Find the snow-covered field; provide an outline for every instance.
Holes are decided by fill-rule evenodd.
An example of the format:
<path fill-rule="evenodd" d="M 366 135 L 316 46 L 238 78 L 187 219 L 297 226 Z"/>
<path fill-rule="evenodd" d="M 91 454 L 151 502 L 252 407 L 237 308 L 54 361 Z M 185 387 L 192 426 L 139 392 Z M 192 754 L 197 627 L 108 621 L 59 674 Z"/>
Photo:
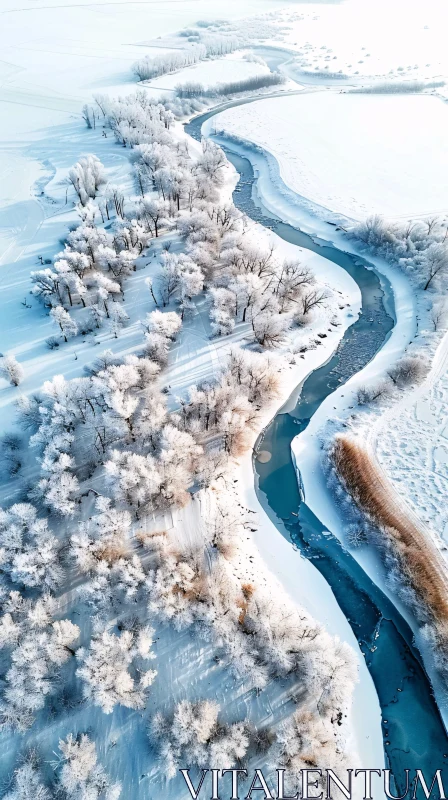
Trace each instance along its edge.
<path fill-rule="evenodd" d="M 164 48 L 141 46 L 145 40 L 159 37 L 193 23 L 200 19 L 233 18 L 265 11 L 276 5 L 275 0 L 227 0 L 214 0 L 213 5 L 203 0 L 157 0 L 149 4 L 134 2 L 111 3 L 104 0 L 94 4 L 87 2 L 74 3 L 51 0 L 37 6 L 29 0 L 6 0 L 2 3 L 0 33 L 0 117 L 4 120 L 0 134 L 0 207 L 12 198 L 27 199 L 40 167 L 29 145 L 37 141 L 46 149 L 46 159 L 52 159 L 53 147 L 48 147 L 48 140 L 54 137 L 55 127 L 80 115 L 81 108 L 95 93 L 122 94 L 135 90 L 135 78 L 131 71 L 132 64 L 145 53 L 158 55 Z M 0 220 L 0 229 L 6 224 Z M 177 40 L 178 47 L 185 43 Z"/>
<path fill-rule="evenodd" d="M 441 17 L 432 1 L 423 8 L 350 0 L 342 4 L 294 4 L 281 11 L 274 0 L 213 0 L 190 0 L 64 5 L 52 0 L 40 7 L 28 1 L 7 0 L 1 14 L 0 111 L 7 121 L 0 132 L 0 316 L 2 353 L 14 353 L 26 373 L 19 389 L 0 378 L 1 432 L 12 430 L 18 394 L 31 396 L 46 381 L 61 373 L 67 380 L 85 375 L 85 368 L 107 347 L 120 357 L 142 351 L 142 318 L 154 308 L 147 281 L 161 268 L 164 244 L 175 257 L 185 246 L 180 236 L 167 231 L 136 259 L 136 271 L 126 278 L 124 304 L 130 320 L 122 331 L 106 327 L 76 336 L 52 351 L 44 342 L 55 330 L 45 307 L 30 293 L 30 272 L 50 263 L 78 219 L 73 206 L 74 194 L 66 179 L 70 167 L 83 153 L 95 153 L 104 165 L 108 185 L 118 185 L 127 198 L 137 199 L 129 152 L 115 143 L 111 129 L 86 130 L 79 109 L 97 93 L 116 95 L 136 90 L 131 64 L 145 53 L 153 55 L 184 44 L 172 29 L 221 16 L 239 32 L 252 24 L 239 17 L 270 12 L 253 23 L 253 31 L 279 29 L 270 42 L 300 52 L 284 69 L 291 78 L 308 71 L 344 73 L 360 81 L 363 75 L 434 79 L 448 73 Z M 342 235 L 321 221 L 330 214 L 359 219 L 375 211 L 394 217 L 419 217 L 444 211 L 448 204 L 447 106 L 429 96 L 350 95 L 324 89 L 325 77 L 319 91 L 304 91 L 302 96 L 260 101 L 221 113 L 216 126 L 271 153 L 270 170 L 253 160 L 262 173 L 258 188 L 268 208 L 348 247 Z M 64 697 L 64 715 L 54 702 L 50 718 L 43 715 L 25 742 L 50 757 L 60 736 L 89 730 L 111 777 L 124 781 L 124 796 L 145 799 L 153 791 L 166 798 L 188 796 L 179 778 L 168 787 L 145 732 L 154 710 L 172 711 L 173 701 L 218 698 L 226 724 L 243 718 L 262 730 L 277 725 L 300 705 L 301 686 L 274 680 L 259 695 L 245 679 L 235 678 L 214 650 L 213 637 L 201 639 L 159 623 L 154 647 L 159 678 L 143 713 L 116 708 L 110 717 L 71 696 Z M 248 598 L 258 577 L 280 608 L 302 608 L 359 654 L 356 640 L 330 590 L 311 563 L 298 557 L 263 512 L 254 490 L 250 449 L 234 463 L 233 485 L 221 493 L 226 504 L 256 512 L 257 522 L 230 561 L 234 575 L 249 581 Z M 435 529 L 443 519 L 437 504 L 447 482 L 448 448 L 444 416 L 447 405 L 446 359 L 444 343 L 434 379 L 401 404 L 398 424 L 393 409 L 377 437 L 379 457 L 386 469 L 400 470 L 410 501 Z M 329 357 L 359 308 L 359 289 L 342 269 L 281 240 L 252 221 L 243 227 L 243 243 L 269 248 L 272 243 L 278 260 L 299 258 L 330 294 L 301 329 L 294 326 L 281 348 L 280 397 L 265 408 L 251 440 L 304 377 Z M 212 380 L 226 364 L 231 345 L 246 345 L 253 337 L 249 322 L 238 322 L 228 336 L 212 337 L 210 299 L 199 293 L 194 301 L 162 375 L 171 411 L 194 383 Z M 343 418 L 364 374 L 330 397 L 294 448 L 311 508 L 319 507 L 319 517 L 342 537 L 320 469 L 320 429 L 335 412 Z M 355 753 L 357 767 L 381 766 L 384 758 L 378 700 L 365 662 L 361 658 L 349 721 L 349 741 L 340 741 L 345 751 Z M 203 545 L 220 492 L 219 478 L 211 491 L 202 491 L 182 509 L 147 515 L 133 525 L 133 532 L 166 529 L 181 554 Z M 162 93 L 189 79 L 209 85 L 259 75 L 268 69 L 237 54 L 200 64 L 150 82 L 144 91 Z M 378 269 L 389 276 L 395 292 L 398 323 L 380 355 L 366 369 L 367 377 L 378 377 L 403 351 L 414 333 L 415 308 L 407 279 L 377 259 Z M 405 443 L 411 426 L 426 446 L 425 468 L 431 485 L 423 505 L 420 498 L 418 447 Z M 4 737 L 5 771 L 12 771 L 20 745 L 17 734 Z M 25 495 L 20 476 L 1 486 L 2 505 Z M 80 615 L 72 602 L 81 581 L 79 573 L 63 594 L 61 605 Z M 220 202 L 229 201 L 235 175 L 226 166 L 224 184 L 219 186 Z M 375 558 L 360 556 L 369 572 L 382 581 Z M 51 520 L 58 535 L 65 536 L 73 523 Z M 90 632 L 84 609 L 79 620 L 85 645 Z M 198 144 L 190 140 L 186 151 L 197 160 L 202 154 Z M 173 128 L 180 156 L 184 143 L 179 124 Z M 421 65 L 409 64 L 418 38 Z M 406 36 L 397 37 L 406 10 Z M 82 514 L 93 513 L 89 498 L 82 505 Z M 318 349 L 313 341 L 324 330 L 325 340 Z M 246 614 L 245 594 L 238 623 Z M 145 568 L 155 555 L 144 553 Z M 314 677 L 325 676 L 325 662 Z M 127 445 L 134 448 L 133 433 Z"/>
<path fill-rule="evenodd" d="M 448 10 L 443 0 L 429 0 L 423 3 L 418 0 L 396 0 L 392 3 L 382 0 L 373 3 L 368 0 L 346 0 L 342 3 L 301 3 L 286 9 L 277 17 L 279 26 L 283 27 L 281 37 L 284 45 L 296 52 L 295 62 L 289 63 L 294 72 L 342 74 L 357 79 L 388 77 L 393 80 L 414 79 L 444 79 L 448 74 L 448 61 L 445 44 L 444 29 L 448 20 Z"/>
<path fill-rule="evenodd" d="M 430 214 L 444 214 L 448 206 L 448 151 L 446 145 L 448 129 L 448 108 L 440 99 L 424 96 L 341 94 L 336 90 L 329 92 L 313 92 L 281 98 L 275 98 L 222 112 L 212 123 L 216 129 L 257 145 L 272 155 L 277 163 L 280 180 L 307 202 L 323 208 L 327 218 L 332 214 L 358 220 L 372 214 L 382 214 L 388 217 L 414 218 Z"/>

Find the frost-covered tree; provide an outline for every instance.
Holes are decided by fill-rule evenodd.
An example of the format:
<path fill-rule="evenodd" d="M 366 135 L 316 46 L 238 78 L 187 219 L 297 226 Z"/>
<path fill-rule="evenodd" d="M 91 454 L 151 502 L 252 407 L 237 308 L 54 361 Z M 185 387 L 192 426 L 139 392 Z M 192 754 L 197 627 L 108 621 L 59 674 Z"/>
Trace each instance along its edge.
<path fill-rule="evenodd" d="M 216 143 L 207 139 L 202 140 L 203 153 L 196 163 L 196 171 L 201 175 L 212 180 L 219 185 L 223 182 L 224 178 L 223 172 L 227 164 L 227 160 L 223 151 Z"/>
<path fill-rule="evenodd" d="M 118 338 L 119 332 L 129 321 L 129 317 L 126 311 L 123 306 L 115 302 L 110 309 L 109 313 L 109 317 L 111 321 L 111 329 L 113 333 L 115 338 Z"/>
<path fill-rule="evenodd" d="M 160 228 L 167 223 L 167 219 L 169 215 L 169 205 L 167 201 L 145 196 L 141 202 L 141 215 L 146 220 L 148 225 L 153 229 L 156 238 L 159 236 Z"/>
<path fill-rule="evenodd" d="M 183 764 L 190 764 L 204 769 L 219 763 L 225 763 L 230 768 L 241 761 L 246 754 L 249 744 L 248 726 L 244 721 L 228 724 L 218 721 L 220 706 L 215 702 L 207 700 L 194 703 L 184 700 L 177 704 L 172 719 L 165 719 L 160 712 L 153 718 L 149 736 L 152 742 L 157 742 L 158 756 L 168 779 L 172 779 Z"/>
<path fill-rule="evenodd" d="M 164 259 L 160 270 L 157 276 L 157 284 L 158 292 L 161 297 L 163 306 L 168 305 L 173 298 L 177 295 L 180 284 L 180 272 L 177 259 L 169 254 L 166 255 Z"/>
<path fill-rule="evenodd" d="M 212 287 L 210 291 L 213 303 L 210 312 L 210 317 L 212 321 L 212 330 L 215 335 L 226 335 L 231 333 L 235 325 L 235 319 L 238 309 L 237 300 L 237 296 L 234 291 L 224 287 Z"/>
<path fill-rule="evenodd" d="M 303 769 L 313 769 L 323 763 L 331 764 L 333 769 L 337 772 L 342 768 L 346 768 L 346 761 L 342 747 L 335 747 L 335 731 L 333 726 L 321 716 L 306 710 L 298 710 L 289 718 L 276 727 L 274 743 L 270 749 L 268 756 L 270 765 L 275 769 L 281 768 L 285 770 L 285 790 L 288 794 L 302 788 Z M 323 778 L 318 776 L 319 791 L 325 790 Z"/>
<path fill-rule="evenodd" d="M 312 289 L 308 289 L 303 292 L 300 297 L 300 302 L 302 309 L 302 313 L 303 317 L 307 317 L 312 309 L 318 308 L 323 305 L 328 296 L 326 290 Z"/>
<path fill-rule="evenodd" d="M 83 680 L 83 689 L 85 697 L 103 710 L 107 714 L 111 713 L 117 703 L 128 708 L 138 709 L 144 707 L 146 694 L 156 675 L 156 671 L 145 668 L 144 662 L 155 657 L 151 650 L 153 631 L 150 627 L 140 627 L 137 631 L 125 630 L 118 636 L 105 629 L 92 639 L 89 648 L 81 648 L 75 653 L 80 665 L 77 670 L 77 675 Z"/>
<path fill-rule="evenodd" d="M 156 332 L 151 332 L 149 333 L 145 333 L 145 354 L 162 368 L 166 366 L 168 362 L 168 357 L 170 344 L 170 340 L 166 337 Z"/>
<path fill-rule="evenodd" d="M 50 314 L 54 323 L 59 327 L 65 342 L 70 338 L 74 336 L 78 333 L 78 327 L 75 321 L 71 317 L 69 313 L 61 306 L 57 306 L 51 309 Z"/>
<path fill-rule="evenodd" d="M 144 326 L 148 333 L 153 332 L 171 340 L 174 340 L 181 327 L 182 323 L 180 316 L 174 312 L 162 312 L 159 310 L 155 310 L 147 314 Z"/>
<path fill-rule="evenodd" d="M 118 282 L 112 280 L 102 273 L 98 272 L 94 272 L 89 275 L 88 286 L 94 299 L 94 301 L 97 306 L 101 305 L 103 308 L 107 318 L 111 317 L 109 312 L 110 306 L 109 298 L 113 298 L 121 293 L 121 288 Z"/>
<path fill-rule="evenodd" d="M 48 594 L 35 602 L 24 600 L 18 592 L 11 592 L 3 605 L 3 615 L 0 620 L 0 648 L 8 651 L 10 665 L 6 672 L 4 686 L 0 703 L 0 723 L 23 732 L 32 725 L 36 712 L 44 707 L 46 697 L 54 690 L 55 684 L 59 669 L 74 653 L 72 647 L 79 634 L 79 628 L 67 619 L 53 621 L 52 616 L 55 609 L 55 602 Z"/>
<path fill-rule="evenodd" d="M 106 182 L 104 167 L 99 159 L 94 155 L 91 154 L 81 158 L 69 171 L 68 178 L 73 186 L 79 198 L 80 203 L 85 207 L 89 201 L 89 198 L 95 198 L 100 186 Z"/>
<path fill-rule="evenodd" d="M 67 800 L 117 800 L 121 795 L 121 784 L 117 782 L 112 782 L 102 766 L 98 762 L 95 743 L 91 740 L 87 734 L 81 734 L 75 737 L 70 733 L 65 739 L 59 741 L 59 749 L 61 753 L 58 759 L 58 766 L 60 767 L 58 788 Z"/>
<path fill-rule="evenodd" d="M 25 758 L 23 762 L 15 769 L 12 781 L 12 786 L 3 797 L 3 800 L 52 800 L 54 794 L 45 784 L 34 753 L 30 753 Z"/>
<path fill-rule="evenodd" d="M 172 425 L 167 424 L 162 429 L 156 455 L 149 453 L 144 456 L 137 453 L 114 450 L 105 465 L 107 476 L 116 497 L 136 509 L 137 516 L 144 512 L 160 508 L 166 508 L 171 505 L 180 506 L 184 505 L 188 499 L 187 489 L 192 485 L 197 459 L 202 455 L 202 448 L 197 445 L 194 439 L 189 433 L 179 430 Z"/>
<path fill-rule="evenodd" d="M 431 312 L 431 321 L 434 327 L 434 331 L 446 329 L 448 322 L 448 304 L 445 299 L 437 301 L 433 305 Z"/>
<path fill-rule="evenodd" d="M 14 432 L 3 434 L 0 438 L 0 464 L 8 477 L 12 477 L 18 474 L 22 466 L 23 450 L 24 443 L 21 435 Z"/>
<path fill-rule="evenodd" d="M 153 286 L 153 280 L 151 277 L 147 277 L 145 280 L 146 287 L 147 286 L 156 307 L 160 306 L 155 296 Z"/>
<path fill-rule="evenodd" d="M 279 304 L 279 309 L 282 314 L 298 302 L 304 287 L 312 285 L 315 281 L 314 275 L 307 267 L 302 265 L 300 261 L 296 260 L 285 260 L 283 263 L 276 279 L 275 294 Z"/>
<path fill-rule="evenodd" d="M 29 493 L 30 499 L 42 501 L 46 506 L 62 516 L 72 516 L 75 511 L 79 485 L 79 480 L 71 471 L 75 465 L 73 457 L 58 447 L 65 448 L 73 442 L 74 437 L 68 435 L 50 443 L 46 448 L 44 457 L 41 463 L 45 476 L 38 480 Z"/>
<path fill-rule="evenodd" d="M 249 443 L 250 433 L 257 423 L 259 410 L 278 393 L 278 368 L 269 357 L 259 354 L 252 354 L 239 349 L 233 349 L 229 357 L 228 366 L 218 379 L 210 383 L 191 387 L 187 401 L 182 399 L 177 418 L 179 423 L 184 429 L 193 431 L 199 442 L 203 431 L 205 441 L 210 442 L 210 437 L 214 436 L 215 440 L 228 455 L 238 455 L 245 450 Z"/>
<path fill-rule="evenodd" d="M 89 572 L 95 569 L 98 561 L 103 560 L 109 563 L 113 563 L 123 557 L 127 551 L 131 527 L 131 517 L 128 511 L 115 508 L 109 497 L 97 496 L 95 503 L 96 512 L 88 521 L 79 523 L 78 531 L 71 536 L 71 554 L 81 572 Z"/>
<path fill-rule="evenodd" d="M 0 569 L 14 583 L 26 587 L 38 589 L 42 591 L 55 591 L 62 581 L 63 573 L 60 562 L 58 542 L 49 529 L 47 520 L 38 517 L 36 508 L 29 503 L 19 503 L 12 506 L 7 511 L 0 510 Z"/>
<path fill-rule="evenodd" d="M 96 561 L 95 566 L 90 573 L 90 579 L 83 587 L 81 594 L 85 601 L 94 608 L 97 613 L 104 615 L 109 615 L 112 608 L 122 612 L 125 606 L 135 607 L 135 604 L 142 602 L 145 596 L 145 586 L 146 576 L 140 560 L 137 555 L 130 557 L 122 558 L 114 562 L 103 559 Z"/>
<path fill-rule="evenodd" d="M 49 305 L 56 304 L 61 304 L 64 300 L 59 274 L 56 271 L 46 267 L 44 270 L 35 271 L 31 272 L 31 279 L 33 286 L 32 291 L 33 295 L 43 299 L 45 301 L 49 301 Z"/>
<path fill-rule="evenodd" d="M 250 273 L 260 278 L 271 278 L 276 271 L 273 246 L 267 249 L 249 244 L 242 240 L 237 242 L 235 246 L 226 247 L 221 254 L 221 262 L 234 274 Z"/>
<path fill-rule="evenodd" d="M 4 377 L 12 386 L 17 386 L 22 382 L 24 375 L 23 367 L 19 364 L 16 358 L 12 355 L 6 355 L 0 359 L 0 376 Z"/>
<path fill-rule="evenodd" d="M 423 287 L 425 291 L 437 280 L 440 280 L 448 272 L 448 249 L 444 244 L 434 243 L 429 246 L 424 255 L 423 264 L 423 268 L 426 280 Z"/>
<path fill-rule="evenodd" d="M 285 315 L 273 314 L 270 311 L 266 310 L 252 318 L 251 325 L 256 342 L 264 348 L 274 348 L 279 346 L 285 341 L 286 333 L 290 325 L 290 321 Z"/>
<path fill-rule="evenodd" d="M 366 386 L 360 387 L 357 393 L 357 400 L 360 405 L 366 405 L 374 403 L 378 403 L 387 398 L 390 394 L 391 388 L 390 383 L 386 380 L 381 380 L 377 382 Z"/>

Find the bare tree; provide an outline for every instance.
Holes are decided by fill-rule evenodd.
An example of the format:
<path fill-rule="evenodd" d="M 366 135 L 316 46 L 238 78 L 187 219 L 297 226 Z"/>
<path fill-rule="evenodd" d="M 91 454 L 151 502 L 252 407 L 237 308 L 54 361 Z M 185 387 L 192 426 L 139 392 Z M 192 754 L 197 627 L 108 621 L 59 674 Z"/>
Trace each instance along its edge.
<path fill-rule="evenodd" d="M 327 298 L 329 296 L 325 290 L 310 289 L 301 296 L 300 300 L 302 307 L 302 312 L 305 317 L 313 308 L 321 306 Z"/>
<path fill-rule="evenodd" d="M 426 223 L 428 236 L 431 235 L 431 234 L 433 230 L 439 222 L 439 220 L 438 216 L 433 216 L 425 219 L 424 221 L 425 225 Z"/>
<path fill-rule="evenodd" d="M 290 323 L 288 318 L 268 312 L 264 312 L 252 318 L 252 327 L 255 339 L 262 347 L 269 348 L 279 347 L 284 342 L 286 333 Z"/>
<path fill-rule="evenodd" d="M 400 387 L 422 382 L 427 373 L 428 369 L 424 361 L 419 356 L 405 356 L 398 361 L 396 365 L 389 370 L 387 374 L 395 385 Z"/>
<path fill-rule="evenodd" d="M 426 271 L 427 279 L 424 288 L 425 292 L 428 289 L 436 276 L 440 276 L 445 273 L 448 267 L 448 250 L 442 245 L 436 244 L 429 247 L 425 255 L 424 263 L 423 265 Z"/>
<path fill-rule="evenodd" d="M 358 405 L 366 405 L 377 402 L 387 397 L 390 393 L 390 388 L 387 381 L 380 381 L 380 382 L 371 386 L 361 386 L 358 391 L 357 396 Z"/>
<path fill-rule="evenodd" d="M 447 301 L 443 300 L 433 304 L 430 316 L 434 327 L 434 331 L 446 328 L 448 321 L 448 306 Z"/>

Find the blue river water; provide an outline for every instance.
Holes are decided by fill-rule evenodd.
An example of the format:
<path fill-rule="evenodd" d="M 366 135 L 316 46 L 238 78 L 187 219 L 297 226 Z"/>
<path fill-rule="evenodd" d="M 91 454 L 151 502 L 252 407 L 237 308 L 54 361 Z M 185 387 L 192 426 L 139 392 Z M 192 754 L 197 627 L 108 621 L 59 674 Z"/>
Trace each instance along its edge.
<path fill-rule="evenodd" d="M 344 268 L 361 287 L 362 312 L 346 332 L 335 354 L 326 364 L 312 372 L 304 383 L 295 407 L 279 411 L 263 433 L 258 444 L 272 455 L 266 464 L 254 458 L 257 489 L 282 535 L 286 533 L 297 550 L 291 557 L 307 557 L 327 580 L 341 609 L 352 628 L 375 685 L 382 712 L 382 731 L 386 760 L 394 777 L 397 796 L 406 790 L 405 769 L 421 769 L 428 778 L 440 767 L 448 786 L 448 737 L 420 654 L 413 641 L 412 630 L 395 606 L 367 574 L 336 537 L 329 532 L 301 499 L 296 471 L 291 456 L 291 441 L 302 431 L 325 398 L 367 364 L 384 344 L 394 326 L 393 295 L 389 285 L 366 260 L 341 251 L 331 243 L 313 237 L 269 215 L 253 200 L 255 176 L 249 160 L 225 146 L 224 150 L 240 176 L 233 198 L 237 207 L 287 241 L 317 253 Z M 186 132 L 199 140 L 203 122 L 221 110 L 216 109 L 196 118 L 186 125 Z M 419 787 L 417 797 L 424 796 Z M 432 796 L 439 797 L 436 789 Z"/>

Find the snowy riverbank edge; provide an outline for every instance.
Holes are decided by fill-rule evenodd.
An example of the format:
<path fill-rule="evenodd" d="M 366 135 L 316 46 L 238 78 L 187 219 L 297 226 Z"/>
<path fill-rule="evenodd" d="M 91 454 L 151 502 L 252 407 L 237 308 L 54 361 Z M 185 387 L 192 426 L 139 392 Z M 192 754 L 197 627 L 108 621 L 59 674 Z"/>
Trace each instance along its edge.
<path fill-rule="evenodd" d="M 311 563 L 297 552 L 291 559 L 292 546 L 286 534 L 282 536 L 271 518 L 268 506 L 260 502 L 255 489 L 252 460 L 253 454 L 250 449 L 239 461 L 238 476 L 241 501 L 248 507 L 258 512 L 259 529 L 254 536 L 255 545 L 268 568 L 295 602 L 305 608 L 333 634 L 349 644 L 359 656 L 359 682 L 355 687 L 351 712 L 352 748 L 358 754 L 360 766 L 377 765 L 381 768 L 384 764 L 384 751 L 381 730 L 381 709 L 372 679 L 359 650 L 357 641 L 328 584 Z M 325 271 L 315 271 L 319 280 L 327 279 L 328 283 L 345 289 L 350 296 L 350 307 L 343 317 L 341 326 L 333 330 L 318 349 L 308 351 L 303 359 L 283 376 L 281 393 L 277 403 L 273 405 L 263 414 L 258 431 L 253 435 L 253 443 L 275 415 L 297 391 L 308 375 L 331 358 L 344 334 L 357 317 L 360 309 L 360 292 L 352 278 L 340 267 L 319 256 L 316 260 L 325 264 Z"/>

